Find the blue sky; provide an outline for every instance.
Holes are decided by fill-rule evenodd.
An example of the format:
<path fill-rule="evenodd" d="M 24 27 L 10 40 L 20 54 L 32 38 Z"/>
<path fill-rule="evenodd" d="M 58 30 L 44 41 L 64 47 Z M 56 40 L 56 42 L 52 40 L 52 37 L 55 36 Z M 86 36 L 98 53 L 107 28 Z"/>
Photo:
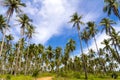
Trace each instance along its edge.
<path fill-rule="evenodd" d="M 106 15 L 102 10 L 104 5 L 103 1 L 105 0 L 21 0 L 26 3 L 27 7 L 21 9 L 25 12 L 24 13 L 28 14 L 31 19 L 33 19 L 33 23 L 36 27 L 36 32 L 33 36 L 33 38 L 31 42 L 34 43 L 38 44 L 40 43 L 46 46 L 50 45 L 54 47 L 59 46 L 65 47 L 65 45 L 70 38 L 74 39 L 76 42 L 76 47 L 77 47 L 75 52 L 73 53 L 80 53 L 79 46 L 79 42 L 76 29 L 74 29 L 72 28 L 72 24 L 68 23 L 69 22 L 71 17 L 70 17 L 73 13 L 78 12 L 78 14 L 83 16 L 83 22 L 94 21 L 97 23 L 99 23 L 102 18 L 107 16 Z M 13 34 L 15 38 L 15 42 L 16 41 L 20 38 L 18 36 L 20 33 L 20 28 L 18 27 L 14 27 L 16 24 L 16 20 L 15 22 L 16 17 L 15 16 L 15 12 L 11 20 L 13 26 L 12 27 L 11 32 L 7 32 Z M 101 44 L 104 38 L 108 38 L 109 37 L 105 35 L 105 33 L 101 34 L 99 34 L 96 36 L 99 47 L 103 47 Z M 95 45 L 92 39 L 89 43 L 90 48 L 91 48 L 95 49 Z M 5 14 L 6 10 L 4 9 L 0 6 L 0 13 Z M 83 42 L 84 51 L 86 51 L 87 50 L 85 45 Z M 84 27 L 86 26 L 82 26 L 81 31 Z M 114 18 L 113 15 L 112 18 Z M 118 29 L 119 31 L 119 28 Z"/>

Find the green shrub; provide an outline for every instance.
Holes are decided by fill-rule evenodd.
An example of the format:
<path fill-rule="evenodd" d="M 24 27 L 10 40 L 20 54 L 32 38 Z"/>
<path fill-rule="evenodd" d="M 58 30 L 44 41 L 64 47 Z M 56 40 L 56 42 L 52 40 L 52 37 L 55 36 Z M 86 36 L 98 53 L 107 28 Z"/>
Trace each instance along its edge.
<path fill-rule="evenodd" d="M 11 76 L 9 75 L 7 75 L 6 78 L 6 80 L 11 80 Z"/>
<path fill-rule="evenodd" d="M 58 76 L 63 77 L 68 77 L 66 73 L 62 72 L 60 72 L 56 75 Z"/>
<path fill-rule="evenodd" d="M 22 75 L 18 76 L 13 76 L 12 75 L 11 80 L 32 80 L 34 79 L 30 76 L 27 76 Z"/>
<path fill-rule="evenodd" d="M 78 72 L 74 72 L 73 77 L 78 79 L 82 78 L 80 76 L 80 73 Z"/>
<path fill-rule="evenodd" d="M 114 79 L 117 79 L 118 77 L 119 76 L 115 73 L 114 73 L 110 76 Z"/>
<path fill-rule="evenodd" d="M 33 73 L 32 75 L 33 77 L 37 77 L 39 73 L 39 70 L 36 69 Z"/>

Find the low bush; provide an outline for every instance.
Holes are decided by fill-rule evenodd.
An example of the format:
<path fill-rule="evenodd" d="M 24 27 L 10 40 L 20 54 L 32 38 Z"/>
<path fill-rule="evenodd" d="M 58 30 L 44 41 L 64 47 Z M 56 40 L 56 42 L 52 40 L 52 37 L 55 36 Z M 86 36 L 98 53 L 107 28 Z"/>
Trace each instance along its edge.
<path fill-rule="evenodd" d="M 119 76 L 115 73 L 114 73 L 110 76 L 114 79 L 117 79 L 118 77 Z"/>

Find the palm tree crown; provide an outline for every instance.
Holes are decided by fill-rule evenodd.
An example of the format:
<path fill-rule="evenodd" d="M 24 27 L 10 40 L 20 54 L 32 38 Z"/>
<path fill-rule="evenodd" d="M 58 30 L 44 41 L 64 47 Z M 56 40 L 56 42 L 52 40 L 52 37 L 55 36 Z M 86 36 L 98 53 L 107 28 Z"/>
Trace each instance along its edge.
<path fill-rule="evenodd" d="M 25 4 L 20 1 L 22 0 L 6 0 L 3 2 L 3 6 L 7 7 L 8 8 L 7 13 L 7 17 L 9 18 L 13 15 L 14 11 L 18 13 L 22 12 L 23 11 L 19 8 L 22 7 L 26 7 L 26 5 Z"/>

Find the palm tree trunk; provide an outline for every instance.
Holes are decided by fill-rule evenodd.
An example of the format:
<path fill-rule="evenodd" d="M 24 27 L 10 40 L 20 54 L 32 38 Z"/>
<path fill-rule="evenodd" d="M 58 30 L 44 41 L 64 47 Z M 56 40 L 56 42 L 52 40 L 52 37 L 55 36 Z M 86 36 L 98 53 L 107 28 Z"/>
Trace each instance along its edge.
<path fill-rule="evenodd" d="M 85 79 L 87 80 L 88 78 L 87 70 L 86 65 L 84 57 L 82 60 L 83 64 L 83 66 L 85 73 Z M 78 31 L 78 35 L 80 43 L 81 52 L 83 55 L 83 51 L 81 39 L 79 29 Z"/>
<path fill-rule="evenodd" d="M 15 77 L 18 72 L 18 68 L 19 64 L 18 65 L 19 60 L 19 56 L 20 50 L 21 40 L 20 40 L 17 51 L 16 58 L 15 71 Z"/>
<path fill-rule="evenodd" d="M 94 39 L 96 47 L 98 53 L 99 59 L 100 57 L 99 50 L 97 44 L 95 36 L 94 35 Z"/>
<path fill-rule="evenodd" d="M 25 72 L 25 76 L 27 74 L 27 70 L 28 60 L 29 49 L 29 45 L 30 39 L 28 41 L 28 47 L 26 59 L 26 63 Z"/>
<path fill-rule="evenodd" d="M 8 26 L 6 26 L 3 32 L 3 36 L 2 41 L 0 52 L 0 57 L 2 55 L 3 47 L 4 47 L 4 43 L 6 32 Z M 7 24 L 9 24 L 10 19 L 10 15 L 8 15 L 7 18 Z M 11 10 L 10 13 L 11 15 Z"/>
<path fill-rule="evenodd" d="M 1 47 L 0 52 L 0 57 L 2 55 L 4 43 L 6 32 L 6 27 L 4 31 L 3 30 L 3 35 Z"/>

